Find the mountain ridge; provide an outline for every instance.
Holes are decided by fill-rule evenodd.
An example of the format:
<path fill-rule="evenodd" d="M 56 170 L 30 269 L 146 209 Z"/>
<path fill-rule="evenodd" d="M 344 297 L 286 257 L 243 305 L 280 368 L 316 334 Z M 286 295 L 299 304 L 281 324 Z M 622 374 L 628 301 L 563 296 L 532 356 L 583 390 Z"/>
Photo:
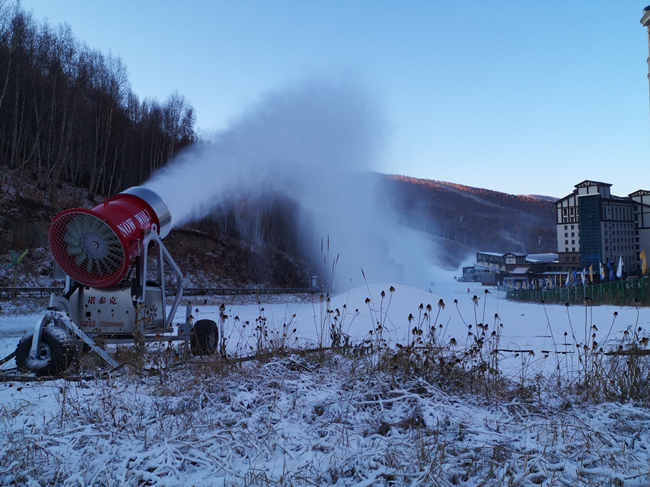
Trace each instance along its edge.
<path fill-rule="evenodd" d="M 439 237 L 466 245 L 473 251 L 492 251 L 536 253 L 556 252 L 556 237 L 555 206 L 550 198 L 542 199 L 506 193 L 454 183 L 391 174 L 385 178 L 384 184 L 393 197 L 393 209 L 402 217 L 405 224 Z"/>

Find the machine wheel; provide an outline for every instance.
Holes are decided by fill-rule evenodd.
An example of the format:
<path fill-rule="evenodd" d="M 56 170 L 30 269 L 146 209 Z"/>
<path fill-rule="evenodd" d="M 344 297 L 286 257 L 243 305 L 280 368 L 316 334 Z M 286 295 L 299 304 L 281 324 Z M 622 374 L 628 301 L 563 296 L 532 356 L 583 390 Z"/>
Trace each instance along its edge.
<path fill-rule="evenodd" d="M 216 323 L 211 320 L 199 320 L 194 325 L 191 331 L 191 348 L 192 354 L 196 356 L 201 355 L 211 355 L 215 353 L 218 347 L 219 335 L 218 329 Z"/>
<path fill-rule="evenodd" d="M 16 350 L 16 363 L 18 368 L 25 371 L 35 372 L 37 376 L 57 375 L 63 373 L 68 367 L 72 361 L 73 357 L 73 344 L 71 336 L 64 330 L 60 328 L 52 326 L 43 327 L 41 340 L 36 358 L 30 357 L 30 353 L 33 335 L 25 336 L 19 343 Z"/>

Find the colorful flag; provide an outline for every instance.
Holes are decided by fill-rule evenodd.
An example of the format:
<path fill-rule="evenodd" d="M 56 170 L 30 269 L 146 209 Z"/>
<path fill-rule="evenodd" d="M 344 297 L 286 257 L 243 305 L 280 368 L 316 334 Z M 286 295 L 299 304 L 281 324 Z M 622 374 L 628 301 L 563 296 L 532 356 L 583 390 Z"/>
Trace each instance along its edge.
<path fill-rule="evenodd" d="M 612 281 L 614 280 L 614 274 L 613 270 L 611 266 L 611 263 L 608 259 L 607 264 L 607 265 L 609 273 L 609 280 Z"/>
<path fill-rule="evenodd" d="M 590 277 L 590 282 L 593 283 L 593 265 L 594 264 L 590 265 L 589 271 Z"/>
<path fill-rule="evenodd" d="M 565 284 L 565 287 L 569 287 L 570 285 L 570 274 L 568 270 L 567 273 Z"/>
<path fill-rule="evenodd" d="M 586 285 L 586 269 L 583 268 L 582 272 L 581 273 L 581 277 L 583 286 Z"/>
<path fill-rule="evenodd" d="M 573 285 L 576 286 L 577 284 L 577 272 L 574 270 L 572 274 L 573 280 Z"/>
<path fill-rule="evenodd" d="M 604 267 L 602 264 L 602 262 L 599 262 L 600 270 L 600 277 L 601 281 L 604 281 L 606 275 L 605 272 Z"/>
<path fill-rule="evenodd" d="M 642 263 L 642 275 L 645 275 L 647 268 L 647 264 L 645 250 L 643 249 L 640 254 L 639 257 L 641 259 Z"/>
<path fill-rule="evenodd" d="M 619 256 L 619 261 L 616 274 L 619 279 L 623 278 L 622 277 L 623 268 L 624 264 L 623 262 L 622 255 Z"/>

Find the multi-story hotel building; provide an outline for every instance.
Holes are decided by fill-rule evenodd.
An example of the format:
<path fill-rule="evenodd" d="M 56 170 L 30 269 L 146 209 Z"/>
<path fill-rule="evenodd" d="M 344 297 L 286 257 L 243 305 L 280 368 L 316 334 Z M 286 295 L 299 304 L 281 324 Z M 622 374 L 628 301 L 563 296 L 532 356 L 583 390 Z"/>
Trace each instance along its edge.
<path fill-rule="evenodd" d="M 626 197 L 613 196 L 610 190 L 611 184 L 586 180 L 574 186 L 575 190 L 570 194 L 556 202 L 557 216 L 558 264 L 566 271 L 586 269 L 593 265 L 594 275 L 598 273 L 600 263 L 606 266 L 609 261 L 615 270 L 621 257 L 624 264 L 623 273 L 627 276 L 640 274 L 641 268 L 639 254 L 643 249 L 650 253 L 650 191 L 639 190 Z"/>

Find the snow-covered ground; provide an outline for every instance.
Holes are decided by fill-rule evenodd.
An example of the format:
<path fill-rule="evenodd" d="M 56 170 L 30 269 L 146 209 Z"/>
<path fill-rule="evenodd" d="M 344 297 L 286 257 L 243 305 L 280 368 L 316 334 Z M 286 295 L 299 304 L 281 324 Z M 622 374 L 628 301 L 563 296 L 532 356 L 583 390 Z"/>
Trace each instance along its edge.
<path fill-rule="evenodd" d="M 433 278 L 431 292 L 391 284 L 363 286 L 324 299 L 239 305 L 227 299 L 222 303 L 191 307 L 196 319 L 222 320 L 229 355 L 241 357 L 267 349 L 330 346 L 332 324 L 353 344 L 377 345 L 381 342 L 391 353 L 290 355 L 263 362 L 252 361 L 228 366 L 216 358 L 197 358 L 181 365 L 174 349 L 152 344 L 145 372 L 126 371 L 105 381 L 0 383 L 0 484 L 51 485 L 588 485 L 650 485 L 648 429 L 650 413 L 643 403 L 587 402 L 584 395 L 573 395 L 569 384 L 583 384 L 584 360 L 597 360 L 583 351 L 585 342 L 590 352 L 626 346 L 634 339 L 641 342 L 650 328 L 650 310 L 609 306 L 591 307 L 512 303 L 494 289 L 454 281 L 452 274 L 441 272 Z M 400 360 L 395 347 L 408 345 L 419 337 L 426 344 L 446 349 L 447 357 L 476 351 L 466 363 L 468 369 L 482 358 L 527 393 L 513 394 L 488 391 L 462 384 L 456 394 Z M 13 351 L 17 342 L 35 323 L 37 314 L 0 315 L 0 353 Z"/>

